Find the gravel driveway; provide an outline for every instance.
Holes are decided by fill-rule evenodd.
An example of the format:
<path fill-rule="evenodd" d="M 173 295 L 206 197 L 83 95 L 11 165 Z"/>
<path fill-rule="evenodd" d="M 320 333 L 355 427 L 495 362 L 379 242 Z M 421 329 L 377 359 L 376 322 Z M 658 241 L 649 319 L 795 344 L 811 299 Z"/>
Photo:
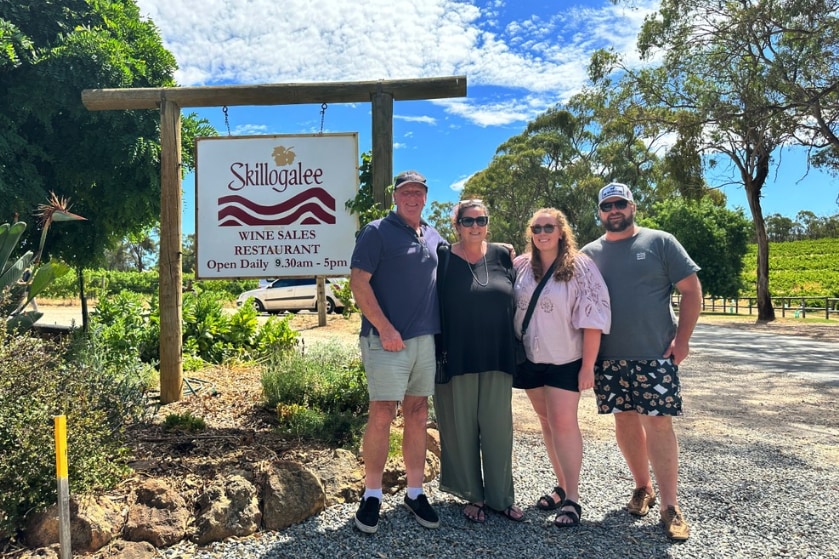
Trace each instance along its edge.
<path fill-rule="evenodd" d="M 675 420 L 681 447 L 680 501 L 692 529 L 692 539 L 682 543 L 669 542 L 658 524 L 658 507 L 646 518 L 636 519 L 623 509 L 634 485 L 613 439 L 612 418 L 596 415 L 593 394 L 585 394 L 579 409 L 584 436 L 585 452 L 581 483 L 582 527 L 563 530 L 552 526 L 553 515 L 537 510 L 534 502 L 553 485 L 536 420 L 522 391 L 514 391 L 515 424 L 514 475 L 518 503 L 524 508 L 526 521 L 518 524 L 492 514 L 484 525 L 471 524 L 461 516 L 462 503 L 440 491 L 435 480 L 425 488 L 442 517 L 442 528 L 430 531 L 418 526 L 401 504 L 402 494 L 385 497 L 379 531 L 372 538 L 353 529 L 352 518 L 358 504 L 336 505 L 299 525 L 280 532 L 261 533 L 251 538 L 215 544 L 203 550 L 184 544 L 160 552 L 168 558 L 277 558 L 322 557 L 398 559 L 411 557 L 640 558 L 742 558 L 765 557 L 810 558 L 839 557 L 839 451 L 839 416 L 836 409 L 839 386 L 765 370 L 748 359 L 724 360 L 698 350 L 681 365 L 686 415 Z"/>

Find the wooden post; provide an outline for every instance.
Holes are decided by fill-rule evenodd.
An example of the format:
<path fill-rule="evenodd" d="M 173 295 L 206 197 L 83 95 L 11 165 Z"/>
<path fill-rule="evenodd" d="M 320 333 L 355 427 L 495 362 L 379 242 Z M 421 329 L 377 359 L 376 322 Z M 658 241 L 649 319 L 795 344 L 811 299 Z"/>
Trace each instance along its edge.
<path fill-rule="evenodd" d="M 326 309 L 327 305 L 326 301 L 325 284 L 325 276 L 316 276 L 316 292 L 318 319 L 318 326 L 321 327 L 326 326 L 327 320 L 327 314 Z"/>
<path fill-rule="evenodd" d="M 182 358 L 182 254 L 181 235 L 182 225 L 181 212 L 182 204 L 181 181 L 181 126 L 180 107 L 174 102 L 166 101 L 164 96 L 160 105 L 161 127 L 161 210 L 159 280 L 160 336 L 160 400 L 163 405 L 181 400 L 183 379 Z"/>
<path fill-rule="evenodd" d="M 392 125 L 393 115 L 393 95 L 383 92 L 380 87 L 371 97 L 372 105 L 372 186 L 373 198 L 380 208 L 385 209 L 390 208 L 392 201 L 391 196 L 385 189 L 393 182 L 393 129 Z"/>

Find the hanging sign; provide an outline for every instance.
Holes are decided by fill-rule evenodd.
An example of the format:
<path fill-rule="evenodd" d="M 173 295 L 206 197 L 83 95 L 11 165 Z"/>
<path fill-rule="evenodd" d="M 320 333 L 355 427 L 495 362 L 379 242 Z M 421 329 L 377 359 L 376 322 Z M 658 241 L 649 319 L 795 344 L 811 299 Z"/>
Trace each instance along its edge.
<path fill-rule="evenodd" d="M 196 277 L 201 279 L 342 276 L 349 275 L 349 262 L 358 225 L 357 218 L 345 208 L 345 203 L 356 196 L 358 189 L 358 133 L 334 134 L 286 135 L 199 138 L 196 142 Z"/>

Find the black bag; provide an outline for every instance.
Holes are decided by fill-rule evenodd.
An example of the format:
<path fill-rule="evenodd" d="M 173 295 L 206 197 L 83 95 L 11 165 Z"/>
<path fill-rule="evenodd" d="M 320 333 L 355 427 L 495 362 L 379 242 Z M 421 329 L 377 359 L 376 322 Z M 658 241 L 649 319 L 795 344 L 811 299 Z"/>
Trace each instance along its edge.
<path fill-rule="evenodd" d="M 516 365 L 518 366 L 523 364 L 527 360 L 526 353 L 523 341 L 520 339 L 516 338 L 514 342 L 515 350 Z"/>
<path fill-rule="evenodd" d="M 435 335 L 436 367 L 435 384 L 446 384 L 451 380 L 447 370 L 447 352 L 445 346 L 443 333 Z M 450 247 L 447 245 L 440 245 L 437 250 L 438 260 L 438 266 L 442 265 L 440 277 L 444 282 L 450 258 Z M 441 299 L 439 299 L 440 309 L 441 328 L 445 328 L 445 318 L 444 306 Z"/>
<path fill-rule="evenodd" d="M 548 269 L 534 291 L 532 295 L 522 323 L 522 327 L 521 338 L 516 337 L 514 343 L 517 368 L 520 368 L 527 360 L 526 353 L 523 341 L 526 331 L 533 313 L 539 296 L 547 281 L 552 274 L 556 266 L 556 260 L 555 260 Z"/>
<path fill-rule="evenodd" d="M 436 348 L 436 365 L 435 384 L 445 384 L 449 382 L 450 378 L 447 371 L 447 352 L 442 347 L 442 343 L 440 339 L 443 336 L 439 334 L 435 336 Z"/>

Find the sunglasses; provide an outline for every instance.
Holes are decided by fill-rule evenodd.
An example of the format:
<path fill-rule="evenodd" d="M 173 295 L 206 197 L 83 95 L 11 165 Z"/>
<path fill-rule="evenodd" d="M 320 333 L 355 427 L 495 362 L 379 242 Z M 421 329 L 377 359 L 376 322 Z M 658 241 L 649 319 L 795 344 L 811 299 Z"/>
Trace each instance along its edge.
<path fill-rule="evenodd" d="M 608 212 L 612 210 L 613 206 L 619 210 L 623 210 L 627 207 L 629 202 L 626 200 L 619 200 L 614 202 L 604 202 L 599 205 L 600 210 L 604 212 Z"/>
<path fill-rule="evenodd" d="M 544 231 L 546 234 L 550 234 L 554 232 L 557 226 L 550 224 L 544 225 L 532 225 L 530 228 L 533 234 L 540 234 Z"/>
<path fill-rule="evenodd" d="M 488 216 L 480 216 L 476 217 L 461 217 L 457 223 L 465 227 L 471 227 L 476 224 L 480 227 L 484 227 L 487 226 L 489 220 Z"/>

